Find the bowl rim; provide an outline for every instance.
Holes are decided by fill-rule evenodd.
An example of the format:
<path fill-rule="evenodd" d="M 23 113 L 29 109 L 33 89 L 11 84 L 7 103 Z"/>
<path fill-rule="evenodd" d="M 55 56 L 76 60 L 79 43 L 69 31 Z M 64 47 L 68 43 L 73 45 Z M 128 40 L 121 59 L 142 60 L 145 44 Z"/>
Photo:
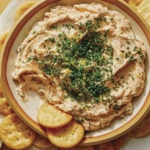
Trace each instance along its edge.
<path fill-rule="evenodd" d="M 10 105 L 18 116 L 30 127 L 37 132 L 42 135 L 46 137 L 46 130 L 34 121 L 24 112 L 15 99 L 12 92 L 11 92 L 7 79 L 7 63 L 9 54 L 14 41 L 24 25 L 28 20 L 30 18 L 40 10 L 45 7 L 56 2 L 62 1 L 60 0 L 53 0 L 49 1 L 47 0 L 43 0 L 45 1 L 41 1 L 36 4 L 23 15 L 17 22 L 10 33 L 6 40 L 2 50 L 1 53 L 0 59 L 1 63 L 0 70 L 1 81 L 0 81 L 3 88 L 2 89 L 4 96 L 7 98 Z M 126 133 L 130 130 L 142 120 L 148 112 L 150 108 L 150 90 L 147 97 L 147 98 L 143 106 L 137 114 L 129 121 L 122 126 L 108 133 L 95 137 L 89 137 L 83 138 L 80 145 L 93 145 L 109 141 L 114 139 Z M 122 0 L 101 0 L 103 1 L 115 5 L 124 11 L 136 21 L 143 31 L 148 41 L 148 42 L 150 46 L 150 29 L 145 21 L 134 9 L 125 2 Z"/>

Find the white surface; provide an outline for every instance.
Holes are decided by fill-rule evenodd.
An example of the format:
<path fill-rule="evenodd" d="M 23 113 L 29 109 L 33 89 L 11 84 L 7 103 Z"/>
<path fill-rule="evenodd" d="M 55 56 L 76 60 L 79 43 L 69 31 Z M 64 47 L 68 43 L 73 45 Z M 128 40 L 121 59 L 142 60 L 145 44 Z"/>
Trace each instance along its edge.
<path fill-rule="evenodd" d="M 141 138 L 137 139 L 129 137 L 127 137 L 127 139 L 125 143 L 121 149 L 119 150 L 150 150 L 150 133 L 148 136 Z"/>
<path fill-rule="evenodd" d="M 12 0 L 12 1 L 5 11 L 4 12 L 0 17 L 0 33 L 7 30 L 10 30 L 11 28 L 14 24 L 13 17 L 14 19 L 14 13 L 17 7 L 24 2 L 28 0 Z M 117 123 L 119 124 L 114 123 L 110 128 L 101 130 L 98 132 L 92 132 L 92 134 L 89 134 L 89 136 L 94 135 L 98 135 L 106 133 L 113 129 L 113 130 L 117 127 L 122 125 L 132 118 L 135 114 L 135 113 L 139 111 L 144 102 L 139 99 L 145 99 L 145 98 L 147 95 L 150 88 L 150 78 L 147 78 L 146 85 L 147 88 L 146 89 L 140 98 L 138 98 L 134 104 L 135 111 L 134 111 L 133 115 L 130 116 L 125 118 L 123 121 L 121 120 Z M 129 138 L 121 150 L 145 150 L 149 150 L 150 144 L 150 136 L 145 136 L 147 137 L 139 139 Z M 28 114 L 34 120 L 36 120 L 35 115 L 36 117 L 37 109 L 38 107 L 34 107 L 34 112 L 33 109 L 33 104 L 36 106 L 40 104 L 40 100 L 39 100 L 38 96 L 35 95 L 35 98 L 31 97 L 32 100 L 26 103 L 26 105 L 20 100 L 18 100 L 19 104 L 23 106 L 22 107 L 25 111 L 27 107 L 29 109 Z M 114 8 L 118 11 L 120 11 L 131 21 L 132 27 L 134 26 L 133 30 L 136 35 L 138 35 L 143 38 L 145 45 L 147 48 L 147 49 L 150 49 L 147 40 L 145 37 L 143 32 L 134 20 L 131 18 L 124 12 L 118 8 L 113 6 L 110 6 L 110 8 L 114 9 Z M 20 34 L 24 33 L 25 34 L 35 21 L 36 21 L 41 17 L 42 17 L 41 13 L 40 13 L 36 15 L 35 16 L 34 20 L 30 20 L 21 32 Z M 13 48 L 15 51 L 18 45 L 18 41 L 20 43 L 23 39 L 24 37 L 17 39 L 17 44 L 15 44 L 14 43 Z M 150 75 L 149 71 L 148 73 L 149 67 L 149 60 L 147 60 L 147 69 L 146 67 L 147 73 L 147 77 L 149 77 Z M 11 66 L 8 71 L 9 71 L 9 74 L 14 71 L 14 65 L 13 67 L 11 62 Z M 11 59 L 14 60 L 16 56 L 14 55 L 10 55 Z M 8 80 L 10 84 L 14 84 L 12 80 Z M 148 55 L 150 59 L 150 50 L 148 51 Z M 32 147 L 33 150 L 37 148 Z M 15 90 L 12 92 L 14 93 L 16 91 Z M 17 95 L 14 96 L 17 97 Z M 11 9 L 11 14 L 10 12 Z M 14 89 L 13 87 L 12 90 Z M 34 98 L 34 102 L 33 100 Z M 140 106 L 139 104 L 140 102 Z M 1 115 L 0 117 L 1 119 Z"/>

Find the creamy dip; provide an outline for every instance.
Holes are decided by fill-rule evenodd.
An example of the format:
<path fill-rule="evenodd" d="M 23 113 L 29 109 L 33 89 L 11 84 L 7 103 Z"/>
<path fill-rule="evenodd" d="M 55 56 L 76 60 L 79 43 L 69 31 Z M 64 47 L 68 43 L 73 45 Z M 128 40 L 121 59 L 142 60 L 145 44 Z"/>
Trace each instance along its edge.
<path fill-rule="evenodd" d="M 28 100 L 27 92 L 30 90 L 39 93 L 43 100 L 66 112 L 71 114 L 73 118 L 80 122 L 84 126 L 85 130 L 96 130 L 108 126 L 115 117 L 123 117 L 132 113 L 132 104 L 131 102 L 133 98 L 140 95 L 144 87 L 145 71 L 144 61 L 146 56 L 146 51 L 142 40 L 133 34 L 129 21 L 123 15 L 116 11 L 108 10 L 108 8 L 98 3 L 92 3 L 90 4 L 79 4 L 71 6 L 59 6 L 51 8 L 50 12 L 46 12 L 43 19 L 35 24 L 27 36 L 17 50 L 17 57 L 15 63 L 15 70 L 12 75 L 13 79 L 18 81 L 19 83 L 17 91 L 24 101 Z"/>

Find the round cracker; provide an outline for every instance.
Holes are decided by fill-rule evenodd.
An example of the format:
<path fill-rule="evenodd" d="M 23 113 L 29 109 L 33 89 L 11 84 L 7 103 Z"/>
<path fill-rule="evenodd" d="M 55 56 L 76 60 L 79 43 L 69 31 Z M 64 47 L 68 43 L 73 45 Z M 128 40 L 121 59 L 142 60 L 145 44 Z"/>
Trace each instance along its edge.
<path fill-rule="evenodd" d="M 10 114 L 14 113 L 12 109 L 8 103 L 6 99 L 7 98 L 2 97 L 4 98 L 0 97 L 0 114 L 4 115 L 5 116 L 9 115 Z"/>
<path fill-rule="evenodd" d="M 59 148 L 59 150 L 94 150 L 93 146 L 75 146 L 77 147 L 67 148 Z"/>
<path fill-rule="evenodd" d="M 103 143 L 95 146 L 95 149 L 98 150 L 114 150 L 114 148 L 112 142 L 105 142 L 107 143 Z"/>
<path fill-rule="evenodd" d="M 9 33 L 8 31 L 6 32 L 5 32 L 1 34 L 0 35 L 0 52 L 2 48 L 6 38 L 7 38 L 7 37 Z"/>
<path fill-rule="evenodd" d="M 34 146 L 40 148 L 44 149 L 51 148 L 53 145 L 49 140 L 48 138 L 41 136 L 43 135 L 37 134 L 35 139 L 33 143 Z"/>
<path fill-rule="evenodd" d="M 24 12 L 25 12 L 37 2 L 35 1 L 30 1 L 28 2 L 27 2 L 21 5 L 16 11 L 14 17 L 15 22 L 21 17 Z"/>
<path fill-rule="evenodd" d="M 37 119 L 39 123 L 40 124 L 45 127 L 54 128 L 60 127 L 65 125 L 69 123 L 72 119 L 72 116 L 71 115 L 64 112 L 58 109 L 51 105 L 46 103 L 47 104 L 42 105 L 37 114 Z"/>
<path fill-rule="evenodd" d="M 58 128 L 53 129 L 51 128 L 47 128 L 47 134 L 50 141 L 56 146 L 62 148 L 70 148 L 76 146 L 82 139 L 84 135 L 84 129 L 82 125 L 78 123 L 74 120 L 73 119 L 70 123 L 65 126 Z"/>
<path fill-rule="evenodd" d="M 36 133 L 32 130 L 22 121 L 20 119 L 15 113 L 13 113 L 4 118 L 4 119 L 1 124 L 0 129 L 0 137 L 2 141 L 5 145 L 11 149 L 24 149 L 30 146 L 34 141 Z"/>
<path fill-rule="evenodd" d="M 139 12 L 141 16 L 145 19 L 145 20 L 150 26 L 150 4 L 149 0 L 144 0 L 140 3 L 141 4 L 136 7 L 138 12 Z"/>
<path fill-rule="evenodd" d="M 150 112 L 149 112 L 146 117 L 141 121 L 143 122 L 141 122 L 132 130 L 128 133 L 128 135 L 133 137 L 136 138 L 140 138 L 145 136 L 149 134 L 150 132 Z"/>
<path fill-rule="evenodd" d="M 126 135 L 124 135 L 120 137 L 112 141 L 112 142 L 114 149 L 115 150 L 119 150 L 124 144 L 126 140 Z"/>
<path fill-rule="evenodd" d="M 136 6 L 141 5 L 139 4 L 143 1 L 141 0 L 129 0 L 128 3 L 133 6 L 135 7 Z"/>

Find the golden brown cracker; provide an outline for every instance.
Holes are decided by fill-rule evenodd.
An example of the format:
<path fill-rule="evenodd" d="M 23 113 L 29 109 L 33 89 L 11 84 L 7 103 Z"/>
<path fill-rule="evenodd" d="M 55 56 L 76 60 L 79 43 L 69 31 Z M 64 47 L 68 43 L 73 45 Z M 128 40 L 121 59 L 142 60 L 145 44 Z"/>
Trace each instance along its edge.
<path fill-rule="evenodd" d="M 0 98 L 0 114 L 4 115 L 5 116 L 9 115 L 10 114 L 14 113 L 7 100 L 5 99 L 7 98 L 1 97 Z"/>
<path fill-rule="evenodd" d="M 70 148 L 76 146 L 82 139 L 84 135 L 84 129 L 82 125 L 78 123 L 74 120 L 73 119 L 70 123 L 62 127 L 53 129 L 51 128 L 47 128 L 47 134 L 50 141 L 56 146 L 62 148 Z"/>
<path fill-rule="evenodd" d="M 19 149 L 24 149 L 30 146 L 34 141 L 36 133 L 32 130 L 25 124 L 24 123 L 15 113 L 13 113 L 4 118 L 1 124 L 0 129 L 0 137 L 3 143 L 8 147 L 12 149 L 21 150 Z"/>
<path fill-rule="evenodd" d="M 114 150 L 114 148 L 112 142 L 105 142 L 107 143 L 103 143 L 95 146 L 95 149 L 98 150 Z"/>
<path fill-rule="evenodd" d="M 44 149 L 45 148 L 46 149 L 52 147 L 53 145 L 49 140 L 48 138 L 44 137 L 41 135 L 37 134 L 33 144 L 34 146 L 40 148 Z"/>
<path fill-rule="evenodd" d="M 38 112 L 37 117 L 37 119 L 39 123 L 40 124 L 45 127 L 47 127 L 54 128 L 63 126 L 67 124 L 72 120 L 72 116 L 71 115 L 64 112 L 60 110 L 49 104 L 46 104 L 42 105 Z"/>
<path fill-rule="evenodd" d="M 124 135 L 120 137 L 112 141 L 112 142 L 114 149 L 115 150 L 119 150 L 124 144 L 126 140 L 126 135 Z"/>
<path fill-rule="evenodd" d="M 35 1 L 31 1 L 27 2 L 23 4 L 17 9 L 15 13 L 14 20 L 15 22 L 21 17 L 24 12 L 25 12 L 37 2 Z"/>
<path fill-rule="evenodd" d="M 94 150 L 93 146 L 74 146 L 76 147 L 68 148 L 59 148 L 59 150 Z"/>
<path fill-rule="evenodd" d="M 149 25 L 150 25 L 150 1 L 148 0 L 143 0 L 140 4 L 140 5 L 136 7 L 137 9 L 137 10 Z"/>
<path fill-rule="evenodd" d="M 150 111 L 145 118 L 132 130 L 128 133 L 128 135 L 133 137 L 136 138 L 140 138 L 145 136 L 149 134 L 150 132 Z"/>
<path fill-rule="evenodd" d="M 1 84 L 0 87 L 0 97 L 3 97 L 2 88 Z"/>
<path fill-rule="evenodd" d="M 133 6 L 134 6 L 134 7 L 139 5 L 142 1 L 143 0 L 128 0 L 128 3 Z"/>
<path fill-rule="evenodd" d="M 0 35 L 0 52 L 2 48 L 6 38 L 7 38 L 7 37 L 9 33 L 8 31 L 6 32 L 5 32 L 1 34 Z"/>

